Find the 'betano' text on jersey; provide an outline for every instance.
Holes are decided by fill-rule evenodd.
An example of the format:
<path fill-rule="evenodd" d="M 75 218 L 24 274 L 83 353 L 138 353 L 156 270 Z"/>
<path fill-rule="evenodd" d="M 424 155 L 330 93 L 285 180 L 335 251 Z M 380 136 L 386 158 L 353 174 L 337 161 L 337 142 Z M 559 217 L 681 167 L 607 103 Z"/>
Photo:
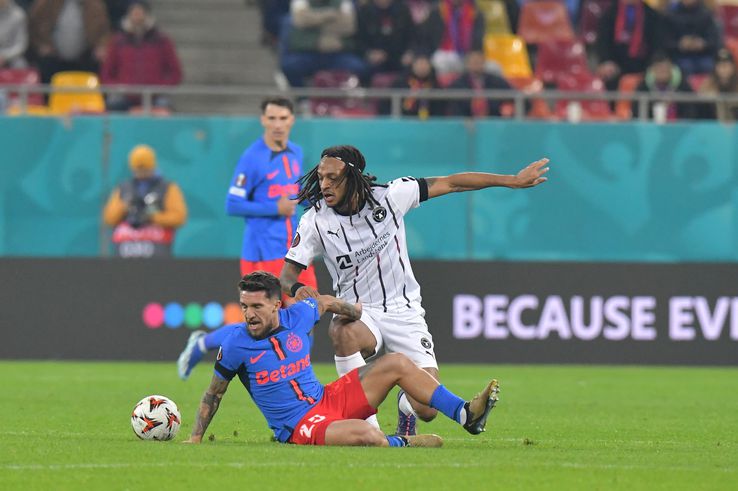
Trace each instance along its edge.
<path fill-rule="evenodd" d="M 333 280 L 333 286 L 336 296 L 347 302 L 361 302 L 365 308 L 379 309 L 385 312 L 398 312 L 412 309 L 422 312 L 420 289 L 412 270 L 407 252 L 404 215 L 428 198 L 428 186 L 424 179 L 405 177 L 390 182 L 387 186 L 377 186 L 373 188 L 373 194 L 381 206 L 371 208 L 367 203 L 360 212 L 351 216 L 340 215 L 321 200 L 318 209 L 312 208 L 302 216 L 291 247 L 288 251 L 285 260 L 304 268 L 315 256 L 322 255 Z"/>
<path fill-rule="evenodd" d="M 254 339 L 247 330 L 245 323 L 241 323 L 224 341 L 218 354 L 214 373 L 221 378 L 230 381 L 237 375 L 264 416 L 278 441 L 285 442 L 289 439 L 295 426 L 312 407 L 323 398 L 324 389 L 313 372 L 310 357 L 311 340 L 308 334 L 320 318 L 316 299 L 309 298 L 279 311 L 280 326 L 264 339 Z"/>

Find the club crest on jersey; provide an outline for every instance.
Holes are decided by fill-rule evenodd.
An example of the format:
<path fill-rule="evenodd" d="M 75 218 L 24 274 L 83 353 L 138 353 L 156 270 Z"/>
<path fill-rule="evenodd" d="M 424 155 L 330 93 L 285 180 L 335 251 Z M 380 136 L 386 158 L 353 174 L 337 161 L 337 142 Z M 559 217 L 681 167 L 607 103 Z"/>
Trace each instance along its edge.
<path fill-rule="evenodd" d="M 384 207 L 378 206 L 380 207 L 375 208 L 372 213 L 372 216 L 375 222 L 381 222 L 385 219 L 387 215 L 387 211 Z"/>
<path fill-rule="evenodd" d="M 291 247 L 296 247 L 299 245 L 301 238 L 299 233 L 298 231 L 295 235 L 294 239 L 293 239 Z"/>
<path fill-rule="evenodd" d="M 303 345 L 302 341 L 300 337 L 296 335 L 291 333 L 288 337 L 286 341 L 286 346 L 289 351 L 294 352 L 298 352 L 302 349 Z"/>
<path fill-rule="evenodd" d="M 423 348 L 427 349 L 431 349 L 432 345 L 432 343 L 427 338 L 423 337 L 424 338 L 421 338 L 420 342 Z"/>
<path fill-rule="evenodd" d="M 246 181 L 246 177 L 245 174 L 241 173 L 237 176 L 236 182 L 236 186 L 239 187 L 243 187 Z"/>

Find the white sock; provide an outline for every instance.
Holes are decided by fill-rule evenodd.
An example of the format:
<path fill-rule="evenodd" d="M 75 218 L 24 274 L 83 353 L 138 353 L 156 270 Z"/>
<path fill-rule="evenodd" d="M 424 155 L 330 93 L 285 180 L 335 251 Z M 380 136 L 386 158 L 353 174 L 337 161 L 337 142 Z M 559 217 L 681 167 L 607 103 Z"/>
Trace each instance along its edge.
<path fill-rule="evenodd" d="M 339 377 L 345 375 L 354 369 L 367 365 L 360 352 L 357 352 L 351 355 L 342 357 L 340 356 L 334 355 L 334 360 Z M 373 415 L 365 419 L 368 422 L 378 429 L 381 429 L 376 415 Z"/>
<path fill-rule="evenodd" d="M 409 402 L 407 398 L 407 394 L 403 391 L 398 401 L 398 409 L 403 412 L 406 416 L 417 416 L 415 411 Z"/>

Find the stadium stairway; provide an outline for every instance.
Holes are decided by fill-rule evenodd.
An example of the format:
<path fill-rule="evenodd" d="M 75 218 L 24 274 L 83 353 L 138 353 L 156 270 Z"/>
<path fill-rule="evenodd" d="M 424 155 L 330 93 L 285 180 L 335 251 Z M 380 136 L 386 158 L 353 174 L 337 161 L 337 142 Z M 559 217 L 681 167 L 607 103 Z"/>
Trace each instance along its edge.
<path fill-rule="evenodd" d="M 184 75 L 184 84 L 224 86 L 273 86 L 277 60 L 273 52 L 260 44 L 260 15 L 254 1 L 236 0 L 155 0 L 152 4 L 154 13 L 162 30 L 172 37 L 182 64 Z M 177 113 L 203 114 L 207 113 L 226 114 L 257 114 L 260 97 L 236 96 L 178 96 L 173 99 Z"/>

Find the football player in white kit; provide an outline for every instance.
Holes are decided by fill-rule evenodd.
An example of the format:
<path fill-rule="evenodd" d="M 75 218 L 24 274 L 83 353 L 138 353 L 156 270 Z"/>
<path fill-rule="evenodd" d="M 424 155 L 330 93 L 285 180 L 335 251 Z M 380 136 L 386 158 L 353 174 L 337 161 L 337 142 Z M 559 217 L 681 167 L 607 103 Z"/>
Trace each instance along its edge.
<path fill-rule="evenodd" d="M 339 376 L 366 364 L 366 360 L 385 352 L 401 352 L 438 380 L 439 374 L 433 346 L 433 340 L 424 317 L 419 286 L 414 276 L 407 252 L 404 215 L 428 199 L 454 192 L 470 191 L 497 186 L 513 188 L 533 187 L 546 181 L 548 159 L 541 159 L 527 166 L 515 175 L 469 172 L 440 177 L 419 178 L 405 177 L 396 179 L 385 185 L 375 184 L 376 177 L 364 173 L 366 164 L 363 154 L 353 146 L 336 146 L 323 150 L 319 164 L 302 178 L 299 200 L 308 202 L 309 208 L 301 218 L 291 246 L 287 253 L 280 278 L 283 290 L 299 300 L 319 295 L 314 289 L 297 282 L 298 275 L 317 255 L 322 255 L 332 278 L 336 297 L 351 303 L 362 303 L 363 309 L 360 320 L 353 321 L 337 316 L 332 319 L 329 332 L 335 351 L 335 362 Z M 414 435 L 416 416 L 428 422 L 436 416 L 436 410 L 412 400 L 402 391 L 398 397 L 398 435 Z"/>

